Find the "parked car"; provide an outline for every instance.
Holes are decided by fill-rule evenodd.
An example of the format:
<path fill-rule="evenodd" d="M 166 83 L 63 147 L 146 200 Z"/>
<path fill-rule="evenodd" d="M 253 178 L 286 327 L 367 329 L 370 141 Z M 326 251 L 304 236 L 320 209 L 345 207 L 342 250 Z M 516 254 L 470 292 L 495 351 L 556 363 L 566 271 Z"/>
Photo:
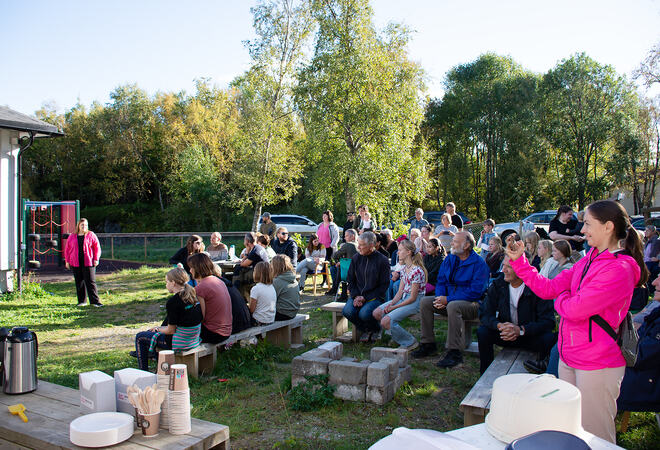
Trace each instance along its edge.
<path fill-rule="evenodd" d="M 660 217 L 657 216 L 646 219 L 642 216 L 643 217 L 632 217 L 631 223 L 634 228 L 638 230 L 644 231 L 646 226 L 651 224 L 656 226 L 656 228 L 660 229 Z"/>
<path fill-rule="evenodd" d="M 317 232 L 318 224 L 305 216 L 289 214 L 271 214 L 271 220 L 278 226 L 285 226 L 290 233 L 313 232 Z M 262 219 L 260 218 L 257 228 L 261 225 Z"/>
<path fill-rule="evenodd" d="M 522 220 L 522 232 L 525 233 L 529 231 L 534 231 L 538 227 L 543 228 L 547 231 L 548 230 L 550 221 L 556 216 L 556 210 L 547 210 L 533 213 L 523 219 Z M 510 222 L 506 223 L 497 223 L 493 230 L 500 236 L 503 232 L 507 230 L 519 231 L 520 226 L 519 222 Z"/>
<path fill-rule="evenodd" d="M 423 217 L 425 219 L 434 227 L 441 224 L 441 218 L 445 211 L 425 211 Z M 471 223 L 471 220 L 464 214 L 460 212 L 456 212 L 461 218 L 463 220 L 463 224 L 467 225 Z M 412 222 L 411 221 L 415 219 L 414 215 L 405 220 L 403 224 L 408 225 Z"/>

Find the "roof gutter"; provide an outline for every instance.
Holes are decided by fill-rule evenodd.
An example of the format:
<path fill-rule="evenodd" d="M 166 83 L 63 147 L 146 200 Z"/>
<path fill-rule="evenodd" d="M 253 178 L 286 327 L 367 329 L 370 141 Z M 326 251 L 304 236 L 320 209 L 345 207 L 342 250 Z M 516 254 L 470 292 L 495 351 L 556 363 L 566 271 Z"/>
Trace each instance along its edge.
<path fill-rule="evenodd" d="M 24 136 L 19 139 L 19 151 L 17 157 L 17 183 L 18 187 L 17 192 L 17 208 L 18 212 L 17 216 L 18 248 L 17 275 L 18 279 L 18 286 L 19 292 L 22 292 L 22 276 L 23 254 L 23 250 L 25 246 L 23 242 L 23 234 L 22 223 L 23 219 L 22 190 L 22 160 L 23 152 L 32 146 L 34 142 L 35 135 L 35 131 L 28 131 L 29 136 Z"/>

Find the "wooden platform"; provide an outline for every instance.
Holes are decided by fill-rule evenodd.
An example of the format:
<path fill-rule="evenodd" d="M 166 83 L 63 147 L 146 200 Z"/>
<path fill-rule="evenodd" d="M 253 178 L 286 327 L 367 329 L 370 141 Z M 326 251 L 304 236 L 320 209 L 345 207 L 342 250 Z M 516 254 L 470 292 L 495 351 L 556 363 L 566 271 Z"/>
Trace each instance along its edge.
<path fill-rule="evenodd" d="M 528 373 L 523 365 L 524 361 L 531 359 L 536 359 L 537 354 L 524 350 L 508 348 L 503 348 L 485 372 L 469 392 L 460 404 L 459 408 L 464 414 L 464 426 L 470 426 L 484 422 L 485 417 L 489 410 L 490 403 L 493 384 L 498 377 L 509 374 L 520 373 Z"/>
<path fill-rule="evenodd" d="M 69 423 L 80 415 L 80 394 L 77 390 L 39 380 L 36 392 L 19 395 L 7 395 L 0 392 L 0 448 L 49 450 L 54 449 L 84 449 L 72 444 L 69 439 Z M 145 438 L 137 428 L 129 440 L 108 448 L 140 450 L 155 449 L 229 449 L 229 428 L 225 425 L 200 420 L 192 418 L 192 431 L 184 435 L 173 435 L 163 428 L 157 437 Z M 26 407 L 27 423 L 9 413 L 7 407 L 20 402 Z"/>

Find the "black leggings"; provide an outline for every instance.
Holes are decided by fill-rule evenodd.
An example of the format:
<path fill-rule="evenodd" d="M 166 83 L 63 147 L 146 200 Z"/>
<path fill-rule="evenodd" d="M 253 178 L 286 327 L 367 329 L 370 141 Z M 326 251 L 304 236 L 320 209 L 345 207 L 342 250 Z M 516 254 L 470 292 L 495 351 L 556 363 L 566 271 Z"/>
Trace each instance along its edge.
<path fill-rule="evenodd" d="M 202 342 L 206 343 L 217 344 L 221 343 L 226 340 L 230 336 L 223 336 L 212 331 L 208 329 L 202 324 L 201 327 L 200 337 Z"/>
<path fill-rule="evenodd" d="M 86 297 L 86 292 L 91 304 L 98 304 L 100 302 L 95 281 L 95 267 L 72 267 L 78 301 L 78 303 L 85 303 Z"/>

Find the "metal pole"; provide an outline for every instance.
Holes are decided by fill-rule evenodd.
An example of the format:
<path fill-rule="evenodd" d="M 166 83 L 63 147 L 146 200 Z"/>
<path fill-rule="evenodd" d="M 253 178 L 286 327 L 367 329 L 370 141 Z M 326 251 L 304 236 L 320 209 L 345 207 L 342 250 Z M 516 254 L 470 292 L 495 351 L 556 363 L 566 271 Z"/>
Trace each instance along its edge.
<path fill-rule="evenodd" d="M 146 264 L 147 260 L 147 238 L 145 235 L 144 240 L 144 261 Z"/>
<path fill-rule="evenodd" d="M 111 237 L 111 259 L 114 259 L 114 237 Z"/>

